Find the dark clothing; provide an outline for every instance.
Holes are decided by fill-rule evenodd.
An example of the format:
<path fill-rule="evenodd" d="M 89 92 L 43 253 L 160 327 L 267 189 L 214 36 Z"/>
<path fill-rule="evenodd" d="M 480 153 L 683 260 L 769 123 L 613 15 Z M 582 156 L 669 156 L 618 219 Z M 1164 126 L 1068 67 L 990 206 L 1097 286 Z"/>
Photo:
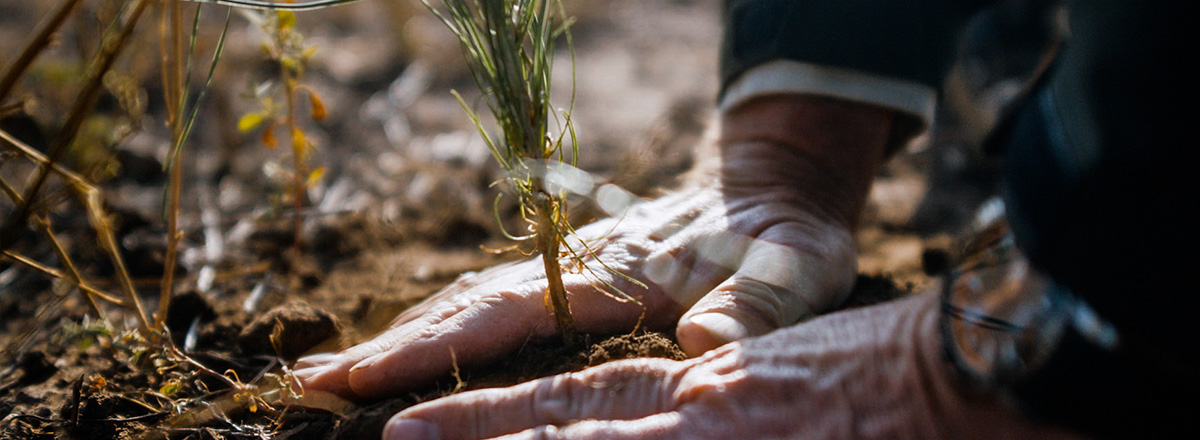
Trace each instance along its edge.
<path fill-rule="evenodd" d="M 936 88 L 940 87 L 955 58 L 957 38 L 973 14 L 987 1 L 969 0 L 899 0 L 895 1 L 863 0 L 816 1 L 792 0 L 735 0 L 726 2 L 724 21 L 726 34 L 722 46 L 721 71 L 722 89 L 751 67 L 777 58 L 853 69 L 916 82 Z"/>
<path fill-rule="evenodd" d="M 1012 112 L 991 139 L 1005 155 L 1004 198 L 1018 244 L 1034 266 L 1083 299 L 1120 332 L 1121 346 L 1114 357 L 1069 334 L 1045 368 L 1015 388 L 1029 413 L 1100 436 L 1140 436 L 1194 424 L 1200 390 L 1191 350 L 1200 345 L 1199 332 L 1189 327 L 1200 319 L 1192 271 L 1200 270 L 1198 221 L 1189 210 L 1200 202 L 1200 185 L 1194 184 L 1199 156 L 1193 126 L 1198 122 L 1200 71 L 1195 66 L 1194 19 L 1179 2 L 1096 0 L 1068 3 L 1070 36 L 1050 71 Z M 723 88 L 756 64 L 782 59 L 841 67 L 940 87 L 956 54 L 958 37 L 971 16 L 990 2 L 939 0 L 736 0 L 726 2 L 726 33 L 721 68 Z"/>

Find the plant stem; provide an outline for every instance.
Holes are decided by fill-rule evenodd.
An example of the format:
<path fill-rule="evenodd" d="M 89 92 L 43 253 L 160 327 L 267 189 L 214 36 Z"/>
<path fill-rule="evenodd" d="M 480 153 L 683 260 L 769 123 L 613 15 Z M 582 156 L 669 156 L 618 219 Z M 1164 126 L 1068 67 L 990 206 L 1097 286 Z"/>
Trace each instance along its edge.
<path fill-rule="evenodd" d="M 41 216 L 36 216 L 36 222 L 55 252 L 64 270 L 62 272 L 66 277 L 65 279 L 80 288 L 92 309 L 96 313 L 98 318 L 107 323 L 108 321 L 106 316 L 96 301 L 96 295 L 84 288 L 85 284 L 82 277 L 70 257 L 69 254 L 53 232 L 48 218 Z"/>
<path fill-rule="evenodd" d="M 552 197 L 540 192 L 537 196 L 536 215 L 537 220 L 536 235 L 537 248 L 541 254 L 548 282 L 547 295 L 557 323 L 564 342 L 568 346 L 573 344 L 575 340 L 575 328 L 562 278 L 561 267 L 558 258 L 559 238 L 557 215 L 559 202 Z"/>
<path fill-rule="evenodd" d="M 94 228 L 97 232 L 98 240 L 101 246 L 108 254 L 110 261 L 113 265 L 119 282 L 125 295 L 125 300 L 136 316 L 140 325 L 143 335 L 155 341 L 160 340 L 161 335 L 147 316 L 121 256 L 119 246 L 113 234 L 113 229 L 110 221 L 103 211 L 100 193 L 98 190 L 93 189 L 83 197 Z"/>
<path fill-rule="evenodd" d="M 296 122 L 295 109 L 295 98 L 297 86 L 297 80 L 285 65 L 283 69 L 287 107 L 286 122 L 291 141 L 294 158 L 294 169 L 292 186 L 293 194 L 293 206 L 295 214 L 293 218 L 293 226 L 294 238 L 293 247 L 298 250 L 301 244 L 303 217 L 301 213 L 307 204 L 307 181 L 308 173 L 306 157 L 307 145 L 303 145 L 304 137 L 298 136 L 299 130 Z"/>
<path fill-rule="evenodd" d="M 303 215 L 299 215 L 308 204 L 307 193 L 307 180 L 309 173 L 307 162 L 308 148 L 307 139 L 303 134 L 297 122 L 296 111 L 296 96 L 302 71 L 299 65 L 303 62 L 297 59 L 292 63 L 284 61 L 288 59 L 287 52 L 284 48 L 289 46 L 290 32 L 294 32 L 294 23 L 288 27 L 283 24 L 282 15 L 277 15 L 276 38 L 280 59 L 279 65 L 286 102 L 285 124 L 286 124 L 294 158 L 294 172 L 292 178 L 292 198 L 294 212 L 293 221 L 293 231 L 294 235 L 293 248 L 298 251 L 302 240 Z"/>
<path fill-rule="evenodd" d="M 172 134 L 172 150 L 182 147 L 184 131 L 184 98 L 188 92 L 184 86 L 182 20 L 179 0 L 164 0 L 163 11 L 163 28 L 160 45 L 163 49 L 164 89 L 169 126 Z M 161 330 L 166 320 L 173 291 L 174 276 L 181 233 L 178 222 L 182 181 L 182 153 L 171 162 L 167 206 L 167 247 L 164 259 L 164 272 L 161 284 L 159 306 L 155 314 L 154 327 L 156 331 Z"/>
<path fill-rule="evenodd" d="M 155 330 L 161 330 L 165 322 L 173 290 L 174 274 L 177 261 L 178 245 L 182 234 L 179 230 L 178 220 L 180 203 L 182 179 L 182 164 L 176 163 L 171 169 L 169 184 L 170 188 L 167 205 L 167 248 L 164 257 L 164 271 L 161 286 L 159 307 L 155 317 Z"/>
<path fill-rule="evenodd" d="M 73 286 L 78 288 L 86 294 L 91 295 L 104 300 L 110 303 L 120 306 L 125 306 L 126 302 L 121 299 L 83 283 L 82 281 L 76 282 L 69 279 L 67 274 L 61 271 L 46 267 L 31 259 L 8 251 L 0 252 L 0 260 L 4 260 L 14 262 L 34 270 L 51 278 L 67 280 Z"/>

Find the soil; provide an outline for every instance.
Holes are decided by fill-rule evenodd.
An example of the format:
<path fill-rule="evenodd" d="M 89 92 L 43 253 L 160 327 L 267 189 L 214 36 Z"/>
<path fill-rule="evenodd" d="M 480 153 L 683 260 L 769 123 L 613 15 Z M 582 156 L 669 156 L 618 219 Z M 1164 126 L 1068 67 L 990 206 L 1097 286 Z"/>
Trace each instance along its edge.
<path fill-rule="evenodd" d="M 462 275 L 515 258 L 482 251 L 507 246 L 491 211 L 498 172 L 447 89 L 473 90 L 448 36 L 416 2 L 366 2 L 299 15 L 300 28 L 320 49 L 304 81 L 324 98 L 330 117 L 304 126 L 319 146 L 311 161 L 326 171 L 309 195 L 313 208 L 299 213 L 288 210 L 277 175 L 291 161 L 287 153 L 262 147 L 257 133 L 237 133 L 237 116 L 255 108 L 244 98 L 245 84 L 269 79 L 254 26 L 235 17 L 223 63 L 193 137 L 182 216 L 186 233 L 175 295 L 167 318 L 171 344 L 147 342 L 128 330 L 136 324 L 115 307 L 106 307 L 107 322 L 98 319 L 78 292 L 24 267 L 0 261 L 0 439 L 116 438 L 123 439 L 330 439 L 377 438 L 387 417 L 412 404 L 463 390 L 506 385 L 631 357 L 684 358 L 670 334 L 589 335 L 579 347 L 532 344 L 493 365 L 460 372 L 418 392 L 388 400 L 350 403 L 318 396 L 306 406 L 280 404 L 289 390 L 277 380 L 286 365 L 304 353 L 337 349 L 367 339 L 400 312 Z M 579 166 L 646 198 L 669 191 L 702 156 L 698 152 L 713 109 L 720 0 L 615 0 L 573 3 L 578 78 L 575 119 L 584 143 Z M 958 114 L 941 115 L 933 138 L 895 155 L 877 178 L 859 233 L 860 277 L 846 308 L 890 300 L 934 283 L 930 276 L 951 259 L 948 235 L 965 224 L 973 209 L 995 191 L 995 168 L 981 164 Z M 137 81 L 148 104 L 137 134 L 109 143 L 116 172 L 106 175 L 92 161 L 90 170 L 101 186 L 135 283 L 152 310 L 163 270 L 162 159 L 166 155 L 155 60 L 137 55 L 124 57 L 119 70 Z M 31 104 L 0 126 L 32 145 L 42 145 L 61 121 L 63 98 L 54 72 L 87 51 L 102 5 L 86 5 L 23 86 Z M 65 200 L 53 216 L 54 225 L 88 279 L 104 291 L 119 291 L 81 208 Z M 52 1 L 0 2 L 0 65 L 7 63 Z M 36 235 L 26 234 L 14 249 L 53 262 L 52 252 Z M 21 181 L 31 167 L 5 160 L 0 171 L 8 182 Z M 599 211 L 584 201 L 574 213 L 578 225 L 596 216 Z M 204 14 L 203 29 L 218 29 L 225 14 Z M 292 218 L 303 217 L 302 244 L 295 246 Z M 210 50 L 215 30 L 201 34 L 198 53 Z M 118 114 L 120 105 L 101 103 L 100 114 Z M 513 209 L 502 203 L 499 213 L 514 226 Z M 138 52 L 158 53 L 150 37 Z M 236 388 L 226 377 L 254 388 Z"/>

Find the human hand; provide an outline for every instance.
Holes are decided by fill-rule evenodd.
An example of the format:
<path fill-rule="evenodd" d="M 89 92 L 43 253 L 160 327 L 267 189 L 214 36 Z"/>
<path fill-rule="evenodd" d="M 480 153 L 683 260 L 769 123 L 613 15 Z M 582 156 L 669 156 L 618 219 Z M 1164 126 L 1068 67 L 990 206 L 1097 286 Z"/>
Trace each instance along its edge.
<path fill-rule="evenodd" d="M 891 114 L 879 109 L 827 100 L 759 100 L 722 119 L 721 164 L 715 176 L 700 186 L 632 207 L 622 217 L 602 220 L 578 230 L 594 252 L 582 260 L 592 271 L 563 274 L 578 331 L 598 334 L 630 331 L 639 324 L 658 331 L 674 327 L 681 346 L 692 357 L 723 344 L 785 326 L 837 304 L 851 288 L 856 266 L 851 230 L 886 140 Z M 295 369 L 305 387 L 334 392 L 347 397 L 381 397 L 420 386 L 451 371 L 455 359 L 461 367 L 485 364 L 517 349 L 529 340 L 554 337 L 558 329 L 544 303 L 545 275 L 539 261 L 527 260 L 493 268 L 458 281 L 398 317 L 386 331 L 371 340 L 338 353 L 304 357 Z M 616 301 L 600 287 L 597 277 L 637 299 L 640 304 Z M 640 280 L 644 287 L 625 278 Z"/>
<path fill-rule="evenodd" d="M 394 416 L 385 428 L 383 439 L 606 439 L 683 438 L 693 439 L 774 438 L 924 438 L 1073 438 L 1069 433 L 1029 422 L 994 396 L 964 395 L 950 379 L 950 365 L 945 363 L 937 330 L 937 297 L 927 294 L 862 309 L 832 314 L 760 337 L 729 344 L 688 361 L 641 359 L 614 362 L 579 372 L 539 380 L 504 389 L 489 389 L 459 394 L 412 407 Z"/>

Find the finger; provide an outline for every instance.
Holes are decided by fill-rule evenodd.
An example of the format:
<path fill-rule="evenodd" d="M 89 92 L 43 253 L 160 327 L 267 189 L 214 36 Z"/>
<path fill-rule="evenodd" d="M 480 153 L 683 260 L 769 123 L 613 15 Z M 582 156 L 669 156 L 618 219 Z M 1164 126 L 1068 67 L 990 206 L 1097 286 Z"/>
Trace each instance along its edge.
<path fill-rule="evenodd" d="M 418 387 L 451 371 L 457 361 L 459 367 L 475 366 L 491 361 L 516 349 L 531 339 L 552 337 L 557 327 L 543 301 L 546 282 L 538 261 L 536 265 L 505 266 L 507 273 L 483 273 L 492 280 L 482 284 L 455 284 L 398 318 L 394 327 L 367 341 L 336 354 L 324 354 L 303 358 L 295 371 L 305 387 L 333 392 L 348 398 L 377 397 Z M 608 277 L 608 283 L 632 295 L 638 295 L 640 287 L 610 273 L 597 270 L 594 274 L 569 274 L 563 279 L 571 293 L 578 328 L 585 332 L 608 333 L 632 329 L 647 309 L 657 310 L 676 306 L 654 296 L 640 305 L 631 301 L 619 302 L 600 292 L 591 277 Z M 665 329 L 675 318 L 660 321 L 643 323 Z M 505 290 L 492 290 L 491 286 L 505 286 Z M 645 252 L 637 249 L 627 250 L 620 253 Z M 466 292 L 457 291 L 467 287 L 474 288 Z M 669 315 L 678 317 L 682 310 Z"/>
<path fill-rule="evenodd" d="M 736 271 L 753 239 L 744 235 L 723 231 L 685 237 L 686 242 L 677 244 L 669 244 L 647 258 L 646 269 L 647 278 L 682 305 L 689 308 L 713 288 Z"/>
<path fill-rule="evenodd" d="M 410 408 L 396 415 L 385 429 L 385 438 L 405 438 L 400 435 L 433 431 L 428 425 L 435 426 L 443 439 L 477 439 L 517 433 L 544 425 L 565 425 L 573 421 L 589 418 L 608 420 L 632 420 L 671 410 L 674 405 L 673 390 L 677 381 L 678 363 L 660 359 L 640 359 L 613 363 L 578 373 L 555 376 L 504 389 L 489 389 L 454 395 Z"/>
<path fill-rule="evenodd" d="M 405 324 L 358 347 L 370 356 L 356 356 L 360 361 L 348 368 L 346 382 L 355 395 L 362 397 L 382 397 L 415 388 L 447 374 L 455 367 L 472 367 L 492 362 L 517 349 L 531 340 L 547 339 L 557 335 L 557 325 L 544 303 L 545 277 L 510 280 L 518 285 L 510 290 L 467 296 L 452 304 L 447 302 L 448 311 L 429 310 L 426 317 Z M 628 301 L 622 303 L 601 292 L 589 276 L 609 276 L 608 282 L 626 292 L 633 292 L 634 285 L 623 279 L 610 274 L 597 273 L 592 275 L 570 274 L 563 279 L 570 291 L 577 329 L 592 333 L 627 331 L 635 326 L 648 308 L 656 310 L 674 305 L 661 300 L 645 301 L 641 305 Z M 646 320 L 645 324 L 664 328 L 666 323 Z"/>
<path fill-rule="evenodd" d="M 662 294 L 655 286 L 638 284 L 608 270 L 623 270 L 615 265 L 596 268 L 589 273 L 563 274 L 563 280 L 569 293 L 570 307 L 577 329 L 582 332 L 597 334 L 625 333 L 639 327 L 662 331 L 670 330 L 684 310 L 672 299 Z"/>
<path fill-rule="evenodd" d="M 853 252 L 840 248 L 851 242 L 840 237 L 821 237 L 815 243 L 810 233 L 797 224 L 788 223 L 769 228 L 748 246 L 736 272 L 693 305 L 678 322 L 677 335 L 680 345 L 688 355 L 695 356 L 729 342 L 766 333 L 824 310 L 841 301 L 852 286 L 856 265 Z M 779 243 L 807 243 L 805 247 L 786 245 Z"/>
<path fill-rule="evenodd" d="M 352 391 L 350 379 L 352 369 L 370 359 L 382 356 L 405 356 L 401 351 L 415 340 L 419 341 L 433 329 L 444 329 L 443 322 L 465 312 L 467 316 L 520 327 L 528 334 L 528 313 L 509 319 L 493 315 L 499 311 L 478 305 L 486 303 L 479 292 L 463 292 L 455 295 L 444 295 L 422 304 L 421 315 L 393 327 L 364 342 L 334 354 L 320 354 L 302 358 L 297 364 L 295 373 L 305 387 L 327 391 L 349 398 L 369 397 Z M 484 344 L 487 338 L 480 334 L 481 326 L 457 325 L 461 330 L 477 337 L 475 344 Z M 450 348 L 443 347 L 439 355 L 444 357 L 448 355 Z M 439 334 L 437 340 L 454 342 L 454 338 L 447 338 Z M 403 376 L 397 376 L 396 381 L 416 380 Z M 497 293 L 505 299 L 520 295 Z M 425 365 L 431 369 L 441 364 Z M 406 386 L 420 386 L 415 383 L 406 383 Z M 446 364 L 445 371 L 450 371 L 450 364 Z M 513 306 L 523 303 L 518 299 Z M 472 360 L 469 353 L 466 360 Z"/>
<path fill-rule="evenodd" d="M 348 372 L 348 384 L 356 395 L 363 397 L 382 397 L 413 389 L 447 374 L 455 367 L 471 367 L 487 363 L 515 350 L 530 339 L 543 339 L 554 335 L 557 330 L 551 316 L 546 313 L 540 301 L 530 301 L 529 292 L 501 292 L 483 297 L 464 310 L 445 319 L 428 325 L 418 325 L 391 338 L 377 338 L 371 342 L 380 345 L 378 353 L 355 364 Z M 525 284 L 518 288 L 542 291 L 544 282 Z M 421 319 L 411 324 L 424 324 Z"/>
<path fill-rule="evenodd" d="M 406 335 L 421 327 L 433 325 L 442 318 L 435 315 L 394 328 L 384 332 L 368 341 L 346 349 L 337 353 L 322 353 L 304 357 L 298 360 L 294 373 L 304 388 L 331 392 L 345 398 L 354 398 L 365 397 L 355 393 L 349 384 L 349 372 L 357 364 L 371 357 L 392 349 L 396 341 L 404 340 Z"/>
<path fill-rule="evenodd" d="M 367 359 L 402 348 L 415 334 L 433 327 L 450 318 L 470 309 L 473 305 L 481 301 L 483 295 L 494 293 L 486 286 L 521 286 L 537 280 L 540 266 L 521 267 L 523 263 L 507 264 L 495 267 L 475 276 L 461 278 L 430 298 L 404 312 L 390 324 L 390 328 L 366 341 L 336 353 L 324 353 L 301 358 L 297 363 L 295 373 L 305 387 L 327 391 L 349 398 L 364 397 L 353 392 L 349 380 L 350 370 Z M 494 318 L 486 313 L 473 313 L 484 319 Z M 510 319 L 507 322 L 520 322 L 527 317 Z M 531 287 L 519 291 L 530 291 Z M 448 349 L 444 349 L 442 354 L 448 353 Z M 464 326 L 470 332 L 471 326 Z"/>
<path fill-rule="evenodd" d="M 584 420 L 561 426 L 545 425 L 515 434 L 498 437 L 493 440 L 526 440 L 549 439 L 598 440 L 629 440 L 691 438 L 683 435 L 688 428 L 679 413 L 669 412 L 649 416 L 641 419 L 624 421 L 596 420 Z"/>
<path fill-rule="evenodd" d="M 336 362 L 328 363 L 302 364 L 298 363 L 296 368 L 293 372 L 303 390 L 317 390 L 329 392 L 344 398 L 358 398 L 349 386 L 346 374 L 349 367 Z M 333 355 L 331 352 L 325 355 Z"/>
<path fill-rule="evenodd" d="M 536 269 L 540 268 L 540 262 L 530 259 L 496 265 L 481 272 L 461 275 L 453 282 L 414 306 L 404 311 L 389 323 L 388 327 L 393 328 L 407 323 L 427 315 L 435 308 L 478 287 L 485 283 L 496 286 L 509 286 L 514 285 L 522 281 L 522 277 L 531 272 L 530 268 Z"/>

